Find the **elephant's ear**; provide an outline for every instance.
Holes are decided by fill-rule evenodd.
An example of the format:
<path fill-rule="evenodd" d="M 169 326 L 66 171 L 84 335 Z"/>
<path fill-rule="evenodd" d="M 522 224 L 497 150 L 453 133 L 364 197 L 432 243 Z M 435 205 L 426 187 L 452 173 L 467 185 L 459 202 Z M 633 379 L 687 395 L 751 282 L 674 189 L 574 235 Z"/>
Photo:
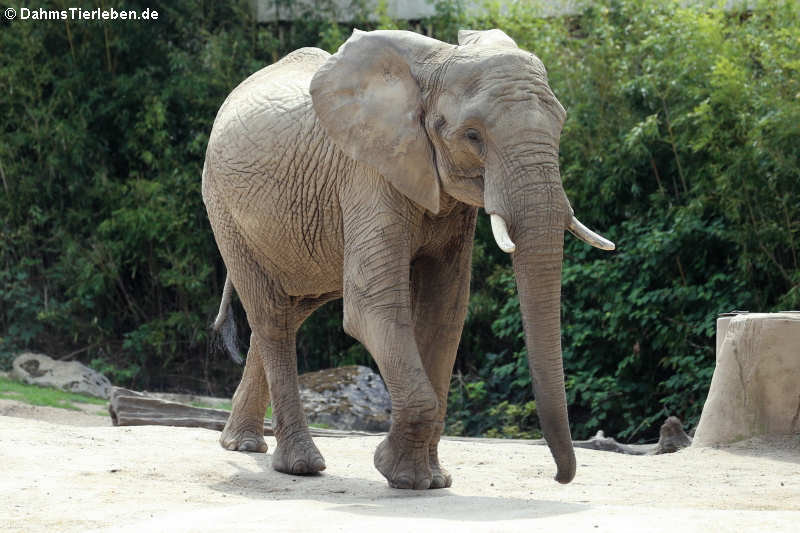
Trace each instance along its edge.
<path fill-rule="evenodd" d="M 421 89 L 415 77 L 415 69 L 448 44 L 407 31 L 383 31 L 363 32 L 355 29 L 352 35 L 320 68 L 311 80 L 310 91 L 315 111 L 321 123 L 336 145 L 350 157 L 374 167 L 398 190 L 413 201 L 434 213 L 438 212 L 440 187 L 433 149 L 424 127 L 424 113 Z"/>
<path fill-rule="evenodd" d="M 458 35 L 458 41 L 459 45 L 479 44 L 493 46 L 504 46 L 518 48 L 516 42 L 501 30 L 497 29 L 485 30 L 487 31 L 471 30 L 459 30 Z"/>

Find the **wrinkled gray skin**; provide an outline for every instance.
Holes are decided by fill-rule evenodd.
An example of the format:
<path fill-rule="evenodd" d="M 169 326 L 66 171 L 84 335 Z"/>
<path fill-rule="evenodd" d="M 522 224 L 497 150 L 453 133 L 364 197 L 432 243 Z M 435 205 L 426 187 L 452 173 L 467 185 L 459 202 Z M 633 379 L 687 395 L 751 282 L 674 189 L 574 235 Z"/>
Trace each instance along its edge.
<path fill-rule="evenodd" d="M 253 333 L 242 380 L 233 398 L 233 409 L 220 441 L 229 450 L 267 451 L 260 424 L 271 397 L 277 446 L 271 462 L 277 471 L 298 474 L 322 471 L 326 464 L 310 436 L 298 393 L 295 342 L 298 326 L 324 302 L 343 297 L 344 330 L 367 346 L 386 381 L 392 400 L 392 429 L 374 454 L 375 465 L 393 487 L 418 489 L 450 487 L 452 478 L 440 464 L 437 454 L 452 369 L 467 309 L 472 246 L 478 206 L 504 218 L 517 249 L 513 257 L 539 419 L 558 468 L 556 480 L 565 484 L 575 477 L 575 460 L 567 417 L 560 343 L 560 292 L 563 234 L 572 214 L 559 177 L 558 143 L 566 113 L 549 88 L 545 68 L 535 55 L 521 50 L 503 32 L 461 32 L 459 47 L 404 31 L 355 32 L 335 55 L 309 48 L 298 50 L 248 78 L 230 94 L 217 115 L 207 150 L 202 189 L 213 231 L 233 284 L 246 311 Z M 218 323 L 225 317 L 228 299 L 224 299 Z"/>

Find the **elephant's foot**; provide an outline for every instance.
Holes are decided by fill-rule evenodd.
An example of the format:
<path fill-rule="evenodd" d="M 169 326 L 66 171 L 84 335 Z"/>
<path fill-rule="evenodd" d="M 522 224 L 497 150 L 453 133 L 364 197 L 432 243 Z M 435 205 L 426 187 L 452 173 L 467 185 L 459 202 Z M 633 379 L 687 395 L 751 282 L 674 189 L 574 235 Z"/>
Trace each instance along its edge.
<path fill-rule="evenodd" d="M 219 441 L 223 448 L 234 451 L 265 453 L 268 447 L 263 437 L 263 425 L 239 423 L 230 417 L 220 437 Z"/>
<path fill-rule="evenodd" d="M 433 489 L 444 488 L 452 487 L 452 477 L 449 472 L 442 467 L 439 462 L 437 450 L 435 446 L 431 446 L 429 456 L 429 463 L 431 470 L 432 477 L 431 478 L 431 483 L 429 488 Z"/>
<path fill-rule="evenodd" d="M 284 440 L 279 440 L 278 444 L 272 455 L 272 465 L 273 469 L 279 472 L 296 475 L 305 474 L 314 474 L 326 469 L 326 465 L 324 459 L 309 435 L 307 434 Z"/>
<path fill-rule="evenodd" d="M 379 445 L 374 455 L 374 465 L 388 481 L 389 485 L 393 488 L 422 490 L 432 488 L 432 473 L 428 461 L 428 445 L 424 442 L 412 442 L 394 437 L 391 433 Z"/>

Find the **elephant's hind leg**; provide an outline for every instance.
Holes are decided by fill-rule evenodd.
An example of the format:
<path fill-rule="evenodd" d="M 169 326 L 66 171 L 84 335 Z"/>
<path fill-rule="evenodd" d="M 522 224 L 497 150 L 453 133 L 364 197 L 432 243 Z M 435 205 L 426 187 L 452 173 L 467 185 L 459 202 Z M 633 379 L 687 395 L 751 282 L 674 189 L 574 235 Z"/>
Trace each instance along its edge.
<path fill-rule="evenodd" d="M 322 471 L 326 468 L 325 461 L 311 438 L 299 393 L 296 354 L 296 334 L 297 326 L 285 327 L 266 326 L 254 328 L 253 340 L 262 354 L 267 376 L 273 409 L 272 422 L 277 444 L 272 456 L 272 467 L 277 471 L 292 474 L 310 474 Z"/>
<path fill-rule="evenodd" d="M 233 397 L 231 413 L 220 437 L 220 444 L 226 449 L 236 451 L 259 452 L 263 453 L 267 451 L 267 445 L 263 437 L 264 417 L 269 399 L 269 394 L 262 355 L 252 343 L 248 352 L 242 379 Z M 216 203 L 216 197 L 207 198 L 210 220 L 230 275 L 239 297 L 249 314 L 254 300 L 247 288 L 264 286 L 263 275 L 229 213 L 220 205 Z M 257 309 L 263 308 L 263 294 L 258 293 Z"/>
<path fill-rule="evenodd" d="M 263 453 L 267 451 L 267 445 L 263 437 L 263 428 L 264 418 L 269 396 L 263 362 L 260 354 L 252 346 L 247 356 L 244 372 L 240 383 L 233 397 L 231 413 L 220 437 L 220 443 L 224 448 L 234 451 L 259 452 Z"/>
<path fill-rule="evenodd" d="M 295 345 L 296 331 L 308 310 L 298 308 L 272 281 L 270 274 L 256 258 L 247 242 L 238 231 L 234 222 L 223 209 L 209 208 L 210 218 L 231 279 L 246 313 L 252 331 L 250 347 L 242 380 L 234 396 L 232 411 L 220 442 L 226 449 L 266 452 L 266 444 L 263 439 L 263 422 L 268 400 L 272 402 L 273 410 L 272 422 L 277 444 L 272 456 L 273 468 L 284 473 L 300 474 L 319 472 L 325 468 L 325 462 L 311 439 L 299 395 Z"/>

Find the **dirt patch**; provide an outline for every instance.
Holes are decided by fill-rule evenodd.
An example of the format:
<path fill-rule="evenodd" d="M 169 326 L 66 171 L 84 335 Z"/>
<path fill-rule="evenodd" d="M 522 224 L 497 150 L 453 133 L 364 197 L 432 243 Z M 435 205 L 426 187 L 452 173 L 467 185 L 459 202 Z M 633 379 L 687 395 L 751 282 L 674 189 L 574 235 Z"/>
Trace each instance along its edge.
<path fill-rule="evenodd" d="M 724 449 L 687 449 L 675 454 L 641 457 L 577 449 L 578 473 L 574 482 L 564 486 L 553 482 L 554 466 L 547 448 L 520 443 L 443 441 L 440 455 L 455 477 L 454 488 L 434 491 L 405 491 L 390 489 L 372 465 L 372 453 L 381 437 L 315 438 L 329 466 L 323 475 L 304 477 L 279 474 L 270 469 L 271 454 L 228 453 L 217 444 L 218 432 L 200 429 L 157 427 L 75 427 L 0 415 L 0 455 L 4 471 L 0 479 L 0 531 L 78 531 L 110 529 L 125 531 L 380 531 L 510 531 L 559 529 L 565 531 L 795 531 L 800 519 L 800 451 L 797 438 L 754 440 Z M 267 438 L 271 451 L 275 448 L 275 439 Z"/>
<path fill-rule="evenodd" d="M 107 406 L 96 404 L 73 403 L 77 410 L 33 405 L 14 400 L 0 398 L 0 416 L 4 416 L 38 420 L 59 424 L 74 426 L 112 426 Z"/>

